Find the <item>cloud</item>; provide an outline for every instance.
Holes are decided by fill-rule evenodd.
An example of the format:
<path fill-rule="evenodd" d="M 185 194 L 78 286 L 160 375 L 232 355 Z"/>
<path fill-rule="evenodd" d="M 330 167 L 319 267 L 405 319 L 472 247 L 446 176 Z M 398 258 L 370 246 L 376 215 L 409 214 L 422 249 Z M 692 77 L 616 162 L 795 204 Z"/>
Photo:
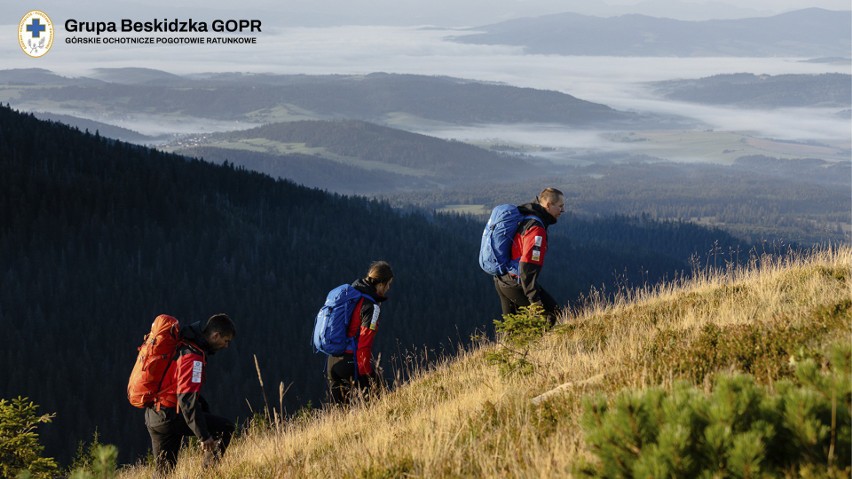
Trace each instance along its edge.
<path fill-rule="evenodd" d="M 244 0 L 237 2 L 218 0 L 186 0 L 175 2 L 168 0 L 126 1 L 119 4 L 96 0 L 40 0 L 38 8 L 56 16 L 96 19 L 123 17 L 204 16 L 229 15 L 245 17 L 263 18 L 273 25 L 304 26 L 360 25 L 407 25 L 480 26 L 520 17 L 530 17 L 567 12 L 601 16 L 613 16 L 634 13 L 665 17 L 696 20 L 712 18 L 738 18 L 769 15 L 797 9 L 816 7 L 837 10 L 849 10 L 849 3 L 845 0 L 693 0 L 535 0 L 433 0 L 426 2 L 419 0 L 372 0 L 359 2 L 350 0 L 287 0 L 276 2 L 269 0 Z"/>

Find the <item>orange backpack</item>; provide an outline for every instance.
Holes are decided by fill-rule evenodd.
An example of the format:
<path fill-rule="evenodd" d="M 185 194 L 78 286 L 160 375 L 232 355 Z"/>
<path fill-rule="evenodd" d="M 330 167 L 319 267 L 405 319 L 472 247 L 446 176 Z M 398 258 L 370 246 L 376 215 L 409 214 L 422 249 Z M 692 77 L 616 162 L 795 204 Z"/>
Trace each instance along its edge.
<path fill-rule="evenodd" d="M 178 320 L 172 316 L 161 314 L 155 318 L 150 331 L 144 338 L 143 343 L 138 348 L 137 360 L 131 373 L 127 389 L 128 399 L 131 405 L 140 408 L 153 407 L 155 403 L 166 372 L 174 357 L 177 347 L 180 342 L 180 333 Z"/>

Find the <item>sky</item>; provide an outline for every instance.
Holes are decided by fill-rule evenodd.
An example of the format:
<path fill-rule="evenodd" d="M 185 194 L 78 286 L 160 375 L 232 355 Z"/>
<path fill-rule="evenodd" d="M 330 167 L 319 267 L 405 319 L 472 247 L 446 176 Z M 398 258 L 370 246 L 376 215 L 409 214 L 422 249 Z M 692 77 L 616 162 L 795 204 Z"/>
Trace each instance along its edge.
<path fill-rule="evenodd" d="M 156 57 L 163 71 L 184 71 L 196 67 L 208 71 L 230 71 L 241 68 L 253 70 L 265 61 L 256 59 L 263 56 L 271 68 L 289 67 L 302 59 L 291 57 L 301 52 L 337 46 L 357 58 L 368 56 L 375 50 L 399 52 L 395 57 L 414 57 L 434 54 L 436 47 L 445 52 L 450 50 L 448 42 L 422 41 L 430 33 L 413 33 L 402 36 L 391 27 L 417 27 L 432 26 L 439 29 L 459 29 L 486 25 L 509 19 L 567 12 L 606 16 L 636 13 L 689 20 L 765 16 L 811 7 L 850 11 L 850 0 L 487 0 L 228 0 L 131 0 L 118 3 L 104 0 L 42 0 L 12 9 L 6 5 L 0 14 L 0 68 L 47 68 L 69 73 L 116 64 L 120 60 L 134 66 L 139 63 L 152 68 L 150 57 Z M 61 45 L 72 34 L 64 30 L 67 20 L 96 23 L 129 19 L 140 22 L 174 18 L 210 21 L 214 19 L 257 19 L 262 21 L 261 47 L 250 49 L 217 48 L 209 56 L 203 47 L 194 49 L 169 47 L 137 48 L 88 47 Z M 56 40 L 50 53 L 35 61 L 22 54 L 17 39 L 17 25 L 31 8 L 48 13 L 56 27 Z M 333 49 L 315 52 L 304 66 L 308 70 L 314 63 L 339 61 Z M 454 56 L 464 55 L 467 47 L 456 44 Z M 352 63 L 347 57 L 341 64 L 341 68 L 350 68 Z M 496 51 L 505 51 L 507 47 L 489 47 Z M 280 44 L 283 49 L 275 51 L 270 46 Z M 397 66 L 388 62 L 387 70 L 394 70 Z M 484 50 L 479 49 L 473 53 L 481 55 Z"/>
<path fill-rule="evenodd" d="M 175 72 L 256 70 L 268 64 L 267 71 L 304 68 L 306 74 L 320 65 L 339 66 L 342 74 L 356 67 L 361 58 L 376 70 L 397 71 L 401 62 L 410 61 L 416 69 L 416 58 L 450 57 L 457 59 L 469 54 L 480 57 L 490 54 L 517 54 L 517 49 L 499 46 L 469 46 L 443 41 L 442 37 L 460 33 L 398 28 L 431 26 L 447 29 L 480 26 L 503 20 L 569 11 L 593 15 L 610 16 L 633 12 L 688 19 L 764 16 L 805 8 L 816 7 L 835 10 L 850 10 L 849 0 L 465 0 L 241 0 L 237 2 L 218 0 L 132 0 L 119 3 L 102 0 L 41 0 L 37 3 L 15 8 L 5 7 L 0 15 L 0 68 L 46 68 L 62 73 L 77 74 L 91 68 L 121 66 L 143 66 Z M 109 46 L 93 47 L 61 44 L 71 34 L 63 30 L 67 19 L 89 22 L 117 21 L 124 18 L 140 21 L 177 18 L 210 21 L 217 18 L 258 19 L 262 21 L 263 31 L 257 48 L 188 48 L 162 46 L 142 48 Z M 17 41 L 17 24 L 31 7 L 48 13 L 56 27 L 56 41 L 50 53 L 36 60 L 23 55 Z M 391 56 L 384 66 L 371 62 L 375 51 Z M 327 74 L 329 68 L 318 68 Z"/>
<path fill-rule="evenodd" d="M 3 23 L 16 23 L 28 9 L 38 9 L 59 17 L 95 20 L 128 16 L 198 16 L 217 13 L 236 14 L 242 16 L 262 16 L 274 26 L 395 25 L 433 25 L 447 27 L 478 26 L 515 18 L 569 12 L 603 16 L 613 16 L 630 13 L 640 13 L 654 16 L 694 20 L 714 18 L 736 18 L 771 15 L 804 8 L 817 7 L 833 10 L 850 10 L 849 0 L 606 0 L 316 0 L 241 0 L 237 2 L 218 0 L 183 0 L 179 1 L 159 0 L 111 2 L 104 0 L 42 0 L 19 8 L 4 6 Z"/>

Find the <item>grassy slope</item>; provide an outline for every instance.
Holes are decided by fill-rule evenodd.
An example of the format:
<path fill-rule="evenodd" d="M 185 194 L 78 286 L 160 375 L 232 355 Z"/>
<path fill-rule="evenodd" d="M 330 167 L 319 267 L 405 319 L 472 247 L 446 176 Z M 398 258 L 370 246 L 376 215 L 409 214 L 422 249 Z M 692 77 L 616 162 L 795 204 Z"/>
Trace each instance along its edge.
<path fill-rule="evenodd" d="M 348 410 L 324 410 L 292 419 L 273 432 L 251 431 L 236 440 L 222 464 L 209 477 L 556 477 L 570 476 L 572 466 L 579 457 L 591 458 L 579 426 L 583 397 L 600 393 L 612 395 L 620 389 L 672 384 L 673 379 L 686 379 L 708 388 L 711 373 L 735 369 L 748 372 L 764 385 L 792 375 L 790 356 L 820 356 L 831 341 L 848 341 L 852 329 L 852 249 L 846 247 L 785 260 L 759 258 L 747 269 L 706 274 L 701 278 L 618 295 L 614 300 L 604 300 L 595 294 L 551 333 L 542 338 L 528 359 L 537 366 L 532 374 L 505 376 L 484 357 L 498 345 L 486 344 L 429 370 L 415 370 L 415 379 L 388 394 Z M 199 473 L 197 452 L 189 451 L 179 465 L 176 477 L 194 477 Z M 150 477 L 150 469 L 139 466 L 123 471 L 122 478 Z M 561 392 L 534 406 L 530 399 L 568 382 Z"/>

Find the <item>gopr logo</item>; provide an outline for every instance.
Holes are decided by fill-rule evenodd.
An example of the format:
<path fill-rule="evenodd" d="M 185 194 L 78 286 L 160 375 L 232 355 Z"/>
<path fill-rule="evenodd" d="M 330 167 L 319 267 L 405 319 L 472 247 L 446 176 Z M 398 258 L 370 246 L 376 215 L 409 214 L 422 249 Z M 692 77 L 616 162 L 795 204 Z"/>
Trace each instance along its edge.
<path fill-rule="evenodd" d="M 20 21 L 18 34 L 20 46 L 25 53 L 30 56 L 36 58 L 43 56 L 49 51 L 53 43 L 54 37 L 54 28 L 52 23 L 48 16 L 43 12 L 35 10 L 27 13 Z"/>

